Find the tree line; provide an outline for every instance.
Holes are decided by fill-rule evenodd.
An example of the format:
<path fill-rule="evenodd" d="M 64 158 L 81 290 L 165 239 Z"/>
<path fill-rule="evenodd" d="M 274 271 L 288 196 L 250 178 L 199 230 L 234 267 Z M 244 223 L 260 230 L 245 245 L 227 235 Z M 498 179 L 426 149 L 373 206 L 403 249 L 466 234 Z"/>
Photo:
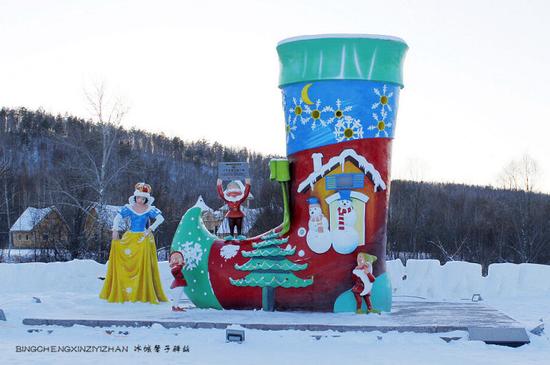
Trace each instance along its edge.
<path fill-rule="evenodd" d="M 481 263 L 485 271 L 490 263 L 508 262 L 521 263 L 528 262 L 550 264 L 550 196 L 525 190 L 438 183 L 423 183 L 397 180 L 392 182 L 392 188 L 388 221 L 388 249 L 390 256 L 406 258 L 436 258 L 443 262 L 459 260 Z"/>
<path fill-rule="evenodd" d="M 59 209 L 70 230 L 68 241 L 59 244 L 59 250 L 70 253 L 62 258 L 92 258 L 102 263 L 108 258 L 109 242 L 84 233 L 88 207 L 92 204 L 124 205 L 136 182 L 145 181 L 152 185 L 154 195 L 167 221 L 157 231 L 158 246 L 168 246 L 182 214 L 202 195 L 206 203 L 215 209 L 222 205 L 215 190 L 218 161 L 245 161 L 249 163 L 255 199 L 252 205 L 264 208 L 252 233 L 260 233 L 277 225 L 281 219 L 280 187 L 269 179 L 269 160 L 274 157 L 202 140 L 192 142 L 135 129 L 124 129 L 119 124 L 126 111 L 118 104 L 104 109 L 101 90 L 89 101 L 96 112 L 96 119 L 86 120 L 68 115 L 52 115 L 40 110 L 2 108 L 0 112 L 0 248 L 8 247 L 10 226 L 27 207 L 44 207 L 54 205 Z M 548 221 L 550 214 L 550 196 L 522 188 L 511 164 L 502 172 L 503 188 L 396 180 L 392 182 L 388 226 L 388 256 L 404 258 L 437 258 L 442 261 L 463 260 L 481 263 L 485 267 L 492 262 L 523 262 L 550 263 L 550 231 Z"/>
<path fill-rule="evenodd" d="M 156 235 L 159 246 L 169 246 L 182 214 L 195 203 L 199 195 L 215 210 L 223 204 L 216 193 L 217 165 L 218 161 L 245 161 L 249 163 L 254 195 L 253 206 L 266 207 L 264 214 L 279 213 L 280 187 L 269 179 L 269 161 L 273 156 L 267 156 L 247 150 L 227 147 L 203 140 L 188 142 L 176 137 L 172 138 L 136 129 L 125 129 L 103 115 L 100 121 L 85 120 L 67 115 L 51 115 L 41 110 L 31 111 L 24 108 L 14 109 L 2 108 L 0 112 L 0 186 L 3 190 L 0 202 L 0 248 L 7 248 L 9 241 L 9 228 L 27 207 L 44 207 L 55 205 L 61 213 L 70 230 L 68 242 L 58 243 L 60 255 L 69 252 L 68 258 L 92 258 L 104 263 L 108 257 L 109 243 L 97 239 L 98 235 L 86 235 L 84 228 L 90 205 L 124 205 L 132 193 L 136 182 L 145 181 L 153 186 L 153 194 L 166 220 L 159 228 Z M 274 223 L 262 215 L 254 232 L 272 228 L 261 226 Z"/>

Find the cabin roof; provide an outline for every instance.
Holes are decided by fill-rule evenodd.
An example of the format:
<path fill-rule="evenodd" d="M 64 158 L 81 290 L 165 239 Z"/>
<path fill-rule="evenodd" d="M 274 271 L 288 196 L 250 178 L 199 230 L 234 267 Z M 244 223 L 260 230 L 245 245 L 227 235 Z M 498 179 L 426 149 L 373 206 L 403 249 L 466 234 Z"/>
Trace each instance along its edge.
<path fill-rule="evenodd" d="M 386 190 L 386 185 L 381 176 L 378 170 L 376 170 L 373 164 L 369 162 L 366 158 L 358 154 L 352 149 L 344 149 L 340 155 L 330 158 L 328 162 L 318 167 L 304 180 L 298 185 L 298 192 L 301 193 L 305 191 L 309 188 L 313 188 L 314 184 L 325 176 L 339 166 L 341 166 L 343 172 L 345 160 L 348 160 L 355 164 L 363 173 L 369 177 L 374 184 L 374 193 L 379 189 Z"/>
<path fill-rule="evenodd" d="M 199 195 L 199 196 L 196 203 L 195 203 L 194 207 L 199 207 L 204 212 L 208 211 L 213 212 L 213 209 L 211 208 L 205 203 L 203 197 L 202 199 L 202 195 Z"/>
<path fill-rule="evenodd" d="M 29 232 L 33 230 L 46 216 L 52 212 L 58 210 L 53 206 L 49 207 L 43 208 L 28 207 L 15 222 L 10 229 L 10 231 L 18 231 Z"/>

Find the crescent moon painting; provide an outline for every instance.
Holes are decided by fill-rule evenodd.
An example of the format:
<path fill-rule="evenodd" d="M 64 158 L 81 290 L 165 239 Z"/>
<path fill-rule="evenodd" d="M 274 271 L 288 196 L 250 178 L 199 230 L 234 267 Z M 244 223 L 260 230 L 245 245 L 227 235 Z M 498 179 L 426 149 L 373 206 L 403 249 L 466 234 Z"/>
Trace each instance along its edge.
<path fill-rule="evenodd" d="M 309 97 L 308 93 L 309 89 L 312 85 L 312 83 L 307 83 L 303 88 L 301 92 L 301 97 L 305 104 L 310 105 L 314 104 L 313 103 Z"/>

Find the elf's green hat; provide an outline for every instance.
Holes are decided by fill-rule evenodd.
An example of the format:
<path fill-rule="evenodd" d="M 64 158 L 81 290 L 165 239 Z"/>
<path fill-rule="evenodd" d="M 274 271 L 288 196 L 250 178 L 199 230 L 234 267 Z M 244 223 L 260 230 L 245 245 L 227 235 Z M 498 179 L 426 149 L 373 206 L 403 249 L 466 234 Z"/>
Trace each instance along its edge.
<path fill-rule="evenodd" d="M 375 255 L 367 254 L 369 253 L 360 252 L 362 253 L 358 253 L 358 257 L 360 256 L 364 258 L 364 261 L 369 263 L 372 264 L 377 260 L 377 257 Z"/>

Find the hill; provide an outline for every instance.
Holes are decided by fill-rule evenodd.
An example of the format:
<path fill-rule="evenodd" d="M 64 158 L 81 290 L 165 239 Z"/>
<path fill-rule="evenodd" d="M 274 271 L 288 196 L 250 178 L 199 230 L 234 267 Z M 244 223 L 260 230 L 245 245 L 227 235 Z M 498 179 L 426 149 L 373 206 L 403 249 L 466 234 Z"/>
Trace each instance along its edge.
<path fill-rule="evenodd" d="M 108 243 L 84 236 L 85 208 L 95 202 L 116 205 L 124 205 L 136 181 L 148 181 L 153 187 L 153 193 L 166 218 L 158 233 L 158 247 L 168 246 L 182 214 L 202 195 L 208 205 L 216 209 L 222 204 L 215 192 L 218 161 L 248 161 L 252 179 L 253 206 L 266 208 L 258 219 L 252 233 L 264 232 L 280 221 L 281 201 L 277 184 L 269 181 L 268 161 L 273 157 L 242 149 L 231 148 L 203 140 L 191 142 L 134 129 L 115 128 L 67 115 L 51 115 L 40 110 L 0 109 L 0 248 L 7 247 L 9 227 L 28 206 L 41 207 L 58 206 L 71 231 L 69 241 L 62 246 L 70 251 L 70 258 L 92 258 L 104 263 L 108 256 Z M 442 261 L 463 260 L 481 263 L 486 271 L 489 263 L 508 262 L 550 263 L 550 195 L 466 185 L 394 180 L 392 184 L 388 222 L 388 256 L 394 258 L 437 258 Z M 103 165 L 106 141 L 112 141 L 109 157 Z"/>

